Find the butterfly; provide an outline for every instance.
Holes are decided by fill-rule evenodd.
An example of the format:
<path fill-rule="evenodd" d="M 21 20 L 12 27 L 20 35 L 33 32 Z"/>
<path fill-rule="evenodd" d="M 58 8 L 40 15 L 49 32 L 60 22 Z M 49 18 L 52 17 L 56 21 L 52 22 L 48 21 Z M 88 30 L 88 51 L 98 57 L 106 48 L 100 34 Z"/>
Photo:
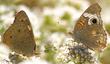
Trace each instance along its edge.
<path fill-rule="evenodd" d="M 36 46 L 33 33 L 32 27 L 29 19 L 26 13 L 24 13 L 26 12 L 22 10 L 15 15 L 15 19 L 12 25 L 7 29 L 3 35 L 2 39 L 4 44 L 5 44 L 14 52 L 19 54 L 23 54 L 25 56 L 30 56 L 34 55 L 34 54 L 36 47 Z"/>
<path fill-rule="evenodd" d="M 84 12 L 80 17 L 76 23 L 73 31 L 72 32 L 72 37 L 75 39 L 73 40 L 79 43 L 82 43 L 84 45 L 88 48 L 92 50 L 96 50 L 100 51 L 102 49 L 106 47 L 107 39 L 107 35 L 103 25 L 103 22 L 101 18 L 101 13 L 100 15 L 101 11 L 101 8 L 98 3 L 93 3 L 95 4 L 90 5 Z"/>

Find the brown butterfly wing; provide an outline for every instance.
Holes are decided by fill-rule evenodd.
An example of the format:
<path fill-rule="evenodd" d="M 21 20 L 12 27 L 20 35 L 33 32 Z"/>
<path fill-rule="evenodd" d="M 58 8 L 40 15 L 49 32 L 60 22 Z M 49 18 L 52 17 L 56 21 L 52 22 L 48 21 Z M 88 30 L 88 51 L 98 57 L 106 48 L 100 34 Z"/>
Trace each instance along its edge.
<path fill-rule="evenodd" d="M 106 33 L 103 27 L 103 21 L 101 19 L 101 14 L 100 16 L 101 8 L 97 3 L 95 4 L 94 4 L 87 8 L 87 10 L 82 14 L 80 18 L 77 22 L 74 28 L 73 34 L 73 38 L 76 39 L 74 40 L 80 43 L 82 43 L 89 48 L 93 50 L 99 50 L 105 47 L 106 45 L 106 40 L 107 38 Z M 84 16 L 85 13 L 89 13 L 94 15 L 95 13 L 98 17 L 99 22 L 98 20 L 97 23 L 89 25 L 88 24 L 89 20 L 88 22 L 89 18 L 85 17 Z"/>
<path fill-rule="evenodd" d="M 21 11 L 17 13 L 15 17 L 14 23 L 10 26 L 4 34 L 3 37 L 3 41 L 6 45 L 7 43 L 7 47 L 8 45 L 10 49 L 15 52 L 18 53 L 28 56 L 30 56 L 34 54 L 36 45 L 35 42 L 32 28 L 29 20 L 28 17 L 24 11 Z"/>

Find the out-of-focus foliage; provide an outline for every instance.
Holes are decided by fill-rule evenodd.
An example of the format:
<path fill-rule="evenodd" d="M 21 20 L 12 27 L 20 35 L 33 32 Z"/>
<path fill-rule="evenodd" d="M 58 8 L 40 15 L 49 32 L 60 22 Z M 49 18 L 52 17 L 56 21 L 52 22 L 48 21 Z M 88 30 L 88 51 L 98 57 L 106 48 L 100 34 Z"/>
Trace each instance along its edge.
<path fill-rule="evenodd" d="M 57 64 L 54 57 L 55 57 L 56 51 L 55 47 L 49 43 L 48 42 L 45 46 L 45 52 L 46 54 L 44 58 L 48 61 L 54 64 Z"/>
<path fill-rule="evenodd" d="M 45 16 L 44 18 L 44 22 L 41 28 L 41 31 L 45 33 L 45 31 L 52 32 L 50 33 L 57 32 L 66 32 L 66 28 L 65 30 L 64 26 L 61 26 L 57 23 L 55 21 L 51 16 Z"/>
<path fill-rule="evenodd" d="M 4 21 L 0 20 L 0 34 L 4 34 L 3 33 L 5 30 L 4 26 L 3 25 L 2 26 L 3 22 Z"/>
<path fill-rule="evenodd" d="M 58 0 L 16 0 L 16 3 L 19 4 L 23 4 L 31 8 L 32 7 L 40 7 L 38 8 L 42 7 L 41 8 L 46 6 L 53 7 L 55 6 Z"/>
<path fill-rule="evenodd" d="M 108 33 L 110 34 L 110 24 L 106 24 L 105 27 Z"/>
<path fill-rule="evenodd" d="M 60 25 L 56 22 L 55 21 L 52 16 L 46 16 L 45 15 L 43 24 L 40 28 L 40 30 L 42 34 L 41 35 L 41 40 L 43 40 L 47 38 L 49 36 L 51 36 L 49 35 L 55 32 L 59 32 L 66 33 L 67 31 L 65 27 L 66 26 L 62 26 Z"/>
<path fill-rule="evenodd" d="M 82 9 L 81 8 L 81 5 L 77 3 L 78 4 L 68 1 L 67 4 L 77 9 L 78 10 Z"/>
<path fill-rule="evenodd" d="M 11 0 L 11 3 L 10 0 L 0 0 L 0 4 L 11 5 L 25 5 L 29 7 L 30 8 L 36 8 L 34 7 L 38 8 L 37 7 L 40 9 L 47 6 L 50 7 L 55 7 L 57 3 L 58 0 Z"/>
<path fill-rule="evenodd" d="M 41 6 L 41 2 L 40 4 L 39 0 L 15 0 L 15 4 L 20 5 L 20 4 L 25 5 L 31 8 L 36 6 L 36 7 L 38 6 L 36 5 Z"/>
<path fill-rule="evenodd" d="M 9 5 L 15 4 L 14 3 L 15 0 L 11 0 L 11 3 L 10 0 L 0 0 L 0 4 Z"/>
<path fill-rule="evenodd" d="M 60 18 L 63 20 L 70 21 L 71 19 L 71 15 L 67 12 L 65 12 L 63 16 Z"/>

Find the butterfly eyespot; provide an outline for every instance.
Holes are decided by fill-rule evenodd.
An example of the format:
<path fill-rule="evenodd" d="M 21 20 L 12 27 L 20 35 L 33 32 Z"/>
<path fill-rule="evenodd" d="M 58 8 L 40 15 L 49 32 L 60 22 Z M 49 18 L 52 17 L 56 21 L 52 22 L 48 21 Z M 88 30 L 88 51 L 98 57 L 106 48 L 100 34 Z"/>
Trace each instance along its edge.
<path fill-rule="evenodd" d="M 98 19 L 96 18 L 91 18 L 90 20 L 89 18 L 88 24 L 90 25 L 94 24 L 98 24 Z"/>
<path fill-rule="evenodd" d="M 92 19 L 91 23 L 92 22 L 94 24 L 98 23 L 97 22 L 97 19 Z"/>

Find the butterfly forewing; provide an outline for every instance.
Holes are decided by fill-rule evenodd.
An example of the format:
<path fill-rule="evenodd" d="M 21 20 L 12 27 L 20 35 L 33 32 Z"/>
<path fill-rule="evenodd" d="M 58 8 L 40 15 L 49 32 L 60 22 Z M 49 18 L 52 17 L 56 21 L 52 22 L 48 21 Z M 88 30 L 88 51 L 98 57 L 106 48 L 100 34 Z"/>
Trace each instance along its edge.
<path fill-rule="evenodd" d="M 83 14 L 81 16 L 78 21 L 77 21 L 73 31 L 73 36 L 74 40 L 78 42 L 78 43 L 82 43 L 89 48 L 93 50 L 99 50 L 105 47 L 106 45 L 106 40 L 107 38 L 106 33 L 103 27 L 103 21 L 102 21 L 100 13 L 101 13 L 101 7 L 96 3 L 87 8 Z"/>
<path fill-rule="evenodd" d="M 18 53 L 28 56 L 34 55 L 33 54 L 35 51 L 36 44 L 35 43 L 33 32 L 31 25 L 31 24 L 28 17 L 24 11 L 22 11 L 18 12 L 15 16 L 15 18 L 14 22 L 7 30 L 4 34 L 3 37 L 3 41 L 6 45 L 7 43 L 7 47 L 8 45 L 10 49 L 15 52 Z"/>

